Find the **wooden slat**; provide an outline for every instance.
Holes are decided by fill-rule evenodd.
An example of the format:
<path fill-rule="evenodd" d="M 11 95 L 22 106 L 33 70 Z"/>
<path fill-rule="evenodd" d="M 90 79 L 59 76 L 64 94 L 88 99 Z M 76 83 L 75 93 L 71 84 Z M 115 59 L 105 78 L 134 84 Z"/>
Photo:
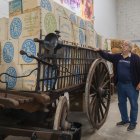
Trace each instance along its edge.
<path fill-rule="evenodd" d="M 16 95 L 24 97 L 28 100 L 25 101 L 27 102 L 31 100 L 33 100 L 38 103 L 45 105 L 45 106 L 50 103 L 50 97 L 45 93 L 31 93 L 27 92 L 15 91 L 8 91 L 8 94 L 7 91 L 3 90 L 0 89 L 0 96 L 3 95 L 7 94 L 8 97 L 11 93 L 11 96 Z"/>
<path fill-rule="evenodd" d="M 0 97 L 0 104 L 4 106 L 5 107 L 17 107 L 19 104 L 19 102 L 14 99 L 2 97 Z"/>
<path fill-rule="evenodd" d="M 18 103 L 28 103 L 33 101 L 34 99 L 31 97 L 27 97 L 18 95 L 8 94 L 8 96 L 6 97 L 14 99 L 18 101 L 20 102 Z"/>

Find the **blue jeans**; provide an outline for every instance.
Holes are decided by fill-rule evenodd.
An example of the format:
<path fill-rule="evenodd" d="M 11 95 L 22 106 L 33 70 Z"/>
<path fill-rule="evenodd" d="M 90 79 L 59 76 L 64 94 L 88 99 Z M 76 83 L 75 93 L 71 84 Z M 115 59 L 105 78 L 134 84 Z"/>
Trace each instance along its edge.
<path fill-rule="evenodd" d="M 137 90 L 136 89 L 132 84 L 133 83 L 125 83 L 125 84 L 120 82 L 117 84 L 118 96 L 118 104 L 121 115 L 122 121 L 127 122 L 129 121 L 128 113 L 127 108 L 127 98 L 129 99 L 130 105 L 130 124 L 137 124 L 138 107 L 138 101 L 139 91 Z"/>

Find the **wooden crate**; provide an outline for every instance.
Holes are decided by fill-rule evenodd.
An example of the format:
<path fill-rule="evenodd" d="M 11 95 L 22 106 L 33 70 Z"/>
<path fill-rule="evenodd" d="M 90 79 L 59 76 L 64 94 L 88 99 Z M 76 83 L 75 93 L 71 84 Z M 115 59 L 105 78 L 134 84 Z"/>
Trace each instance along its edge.
<path fill-rule="evenodd" d="M 10 1 L 9 4 L 9 16 L 11 17 L 16 16 L 22 14 L 23 11 L 22 6 L 22 0 L 12 0 L 14 1 Z"/>
<path fill-rule="evenodd" d="M 2 44 L 1 48 L 2 50 L 2 56 L 1 61 L 2 59 L 2 64 L 6 64 L 9 65 L 11 63 L 18 64 L 19 60 L 17 56 L 19 55 L 19 44 L 18 40 L 6 40 L 8 41 L 3 41 Z"/>

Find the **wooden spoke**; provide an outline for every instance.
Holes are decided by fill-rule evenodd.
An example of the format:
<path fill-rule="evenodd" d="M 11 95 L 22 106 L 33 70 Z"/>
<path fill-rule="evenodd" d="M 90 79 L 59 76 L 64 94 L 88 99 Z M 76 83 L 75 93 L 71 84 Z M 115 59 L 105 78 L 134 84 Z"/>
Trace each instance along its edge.
<path fill-rule="evenodd" d="M 102 85 L 108 75 L 108 72 L 104 73 L 106 74 L 101 74 L 104 76 L 102 77 L 101 78 L 100 85 Z"/>
<path fill-rule="evenodd" d="M 85 94 L 85 100 L 86 110 L 88 118 L 94 129 L 99 129 L 104 123 L 106 119 L 108 112 L 110 104 L 110 84 L 111 83 L 110 78 L 109 71 L 107 65 L 105 61 L 101 59 L 96 59 L 91 66 L 91 67 L 88 74 L 86 83 Z"/>
<path fill-rule="evenodd" d="M 109 79 L 102 85 L 103 89 L 110 81 L 110 79 Z"/>

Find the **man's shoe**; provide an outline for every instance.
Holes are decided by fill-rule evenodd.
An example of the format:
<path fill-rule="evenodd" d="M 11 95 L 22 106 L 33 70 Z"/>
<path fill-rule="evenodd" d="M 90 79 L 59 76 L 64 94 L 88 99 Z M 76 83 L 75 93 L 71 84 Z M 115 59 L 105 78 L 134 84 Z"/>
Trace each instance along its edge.
<path fill-rule="evenodd" d="M 122 122 L 119 122 L 115 125 L 120 126 L 125 126 L 129 124 L 129 122 L 125 122 L 121 121 Z"/>
<path fill-rule="evenodd" d="M 136 124 L 130 124 L 127 129 L 127 131 L 132 131 L 136 128 Z"/>

